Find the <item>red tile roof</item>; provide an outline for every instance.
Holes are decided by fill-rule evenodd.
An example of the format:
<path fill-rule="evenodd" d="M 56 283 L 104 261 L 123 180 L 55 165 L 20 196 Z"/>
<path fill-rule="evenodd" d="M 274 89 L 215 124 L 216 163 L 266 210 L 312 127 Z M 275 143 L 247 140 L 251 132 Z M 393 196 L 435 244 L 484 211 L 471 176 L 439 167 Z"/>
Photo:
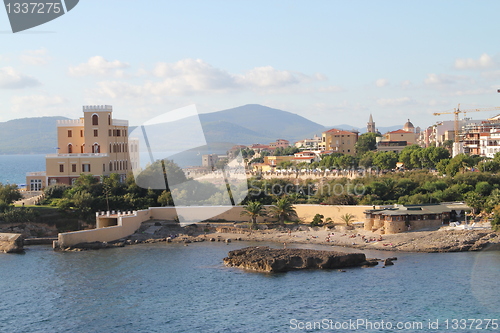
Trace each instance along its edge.
<path fill-rule="evenodd" d="M 328 130 L 322 133 L 331 133 L 347 135 L 354 135 L 358 134 L 353 132 L 342 130 L 341 130 L 333 128 L 333 129 Z"/>

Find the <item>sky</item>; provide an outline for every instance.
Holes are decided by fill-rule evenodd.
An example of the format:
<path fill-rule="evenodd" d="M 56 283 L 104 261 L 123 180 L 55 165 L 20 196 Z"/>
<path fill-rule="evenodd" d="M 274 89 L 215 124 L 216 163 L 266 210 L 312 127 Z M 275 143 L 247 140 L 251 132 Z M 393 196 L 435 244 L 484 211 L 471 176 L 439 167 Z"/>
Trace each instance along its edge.
<path fill-rule="evenodd" d="M 173 1 L 81 0 L 73 10 L 50 22 L 23 32 L 13 34 L 5 10 L 0 10 L 0 121 L 28 117 L 49 116 L 82 117 L 82 105 L 112 104 L 115 118 L 129 120 L 131 125 L 137 125 L 168 111 L 195 104 L 199 113 L 213 112 L 248 104 L 260 104 L 294 113 L 326 126 L 341 124 L 364 127 L 371 113 L 378 127 L 401 125 L 410 119 L 415 126 L 426 127 L 443 120 L 453 120 L 453 115 L 433 116 L 434 112 L 452 111 L 460 103 L 462 109 L 500 106 L 500 46 L 498 42 L 500 1 L 318 1 Z M 473 119 L 484 119 L 500 112 L 491 111 L 466 114 Z"/>

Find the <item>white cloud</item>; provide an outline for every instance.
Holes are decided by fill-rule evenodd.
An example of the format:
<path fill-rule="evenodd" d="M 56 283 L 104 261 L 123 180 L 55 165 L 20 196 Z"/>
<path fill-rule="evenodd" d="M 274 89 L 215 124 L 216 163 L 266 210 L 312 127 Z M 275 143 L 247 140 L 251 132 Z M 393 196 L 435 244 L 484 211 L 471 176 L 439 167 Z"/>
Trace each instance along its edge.
<path fill-rule="evenodd" d="M 118 60 L 110 61 L 101 56 L 95 56 L 90 58 L 86 63 L 82 63 L 76 66 L 69 68 L 69 73 L 74 76 L 85 76 L 89 75 L 106 76 L 110 76 L 123 77 L 124 73 L 123 69 L 130 67 L 128 63 L 122 62 Z"/>
<path fill-rule="evenodd" d="M 65 98 L 57 95 L 49 96 L 51 95 L 30 95 L 26 96 L 11 96 L 11 104 L 13 113 L 20 114 L 29 117 L 38 116 L 61 115 L 63 112 L 60 107 L 67 102 Z"/>
<path fill-rule="evenodd" d="M 477 88 L 479 89 L 460 90 L 453 92 L 449 95 L 456 96 L 477 95 L 492 94 L 496 92 L 496 89 L 492 88 Z"/>
<path fill-rule="evenodd" d="M 388 98 L 382 98 L 377 100 L 377 104 L 383 107 L 400 106 L 413 104 L 415 103 L 411 98 L 407 97 L 402 97 L 400 98 L 396 98 L 392 99 Z"/>
<path fill-rule="evenodd" d="M 103 81 L 97 83 L 99 89 L 97 92 L 98 95 L 102 95 L 111 98 L 115 99 L 120 98 L 124 98 L 128 99 L 138 97 L 145 93 L 145 89 L 141 86 L 131 84 L 126 82 L 114 81 Z"/>
<path fill-rule="evenodd" d="M 265 88 L 274 87 L 280 87 L 298 84 L 304 82 L 310 81 L 316 79 L 301 73 L 277 70 L 271 66 L 266 66 L 264 67 L 257 67 L 248 71 L 243 75 L 239 75 L 237 81 L 244 86 Z"/>
<path fill-rule="evenodd" d="M 20 60 L 25 64 L 37 66 L 46 65 L 50 59 L 48 56 L 48 53 L 46 49 L 42 48 L 42 49 L 35 50 L 31 50 L 25 51 L 22 55 L 21 53 Z"/>
<path fill-rule="evenodd" d="M 184 59 L 174 63 L 157 63 L 149 74 L 154 77 L 138 85 L 123 82 L 109 81 L 98 83 L 99 89 L 96 94 L 104 95 L 114 98 L 121 96 L 128 98 L 141 95 L 163 96 L 168 95 L 187 95 L 195 93 L 222 93 L 232 91 L 254 90 L 263 93 L 292 93 L 297 94 L 318 91 L 336 92 L 343 90 L 339 87 L 332 86 L 317 89 L 305 86 L 309 83 L 326 80 L 325 76 L 318 73 L 311 75 L 285 70 L 278 70 L 271 66 L 257 67 L 247 71 L 243 74 L 233 74 L 213 66 L 200 59 Z M 137 72 L 143 77 L 147 74 L 143 69 Z"/>
<path fill-rule="evenodd" d="M 378 87 L 383 87 L 388 85 L 389 83 L 389 81 L 388 80 L 384 78 L 381 78 L 375 81 L 375 85 Z"/>
<path fill-rule="evenodd" d="M 146 84 L 145 88 L 155 94 L 167 93 L 180 94 L 202 91 L 211 91 L 224 90 L 234 88 L 236 84 L 234 76 L 207 63 L 199 59 L 186 59 L 173 63 L 158 63 L 153 70 L 153 74 L 158 77 L 164 78 L 164 82 L 151 82 Z"/>
<path fill-rule="evenodd" d="M 331 93 L 341 92 L 345 91 L 345 89 L 339 86 L 328 86 L 326 87 L 322 87 L 318 88 L 319 93 L 320 92 L 324 92 Z"/>
<path fill-rule="evenodd" d="M 4 67 L 0 69 L 0 88 L 7 89 L 20 89 L 30 87 L 37 86 L 41 84 L 39 81 L 32 77 L 28 76 L 16 71 L 13 67 Z"/>
<path fill-rule="evenodd" d="M 495 64 L 495 63 L 491 56 L 487 55 L 489 54 L 483 53 L 477 60 L 469 58 L 465 59 L 456 59 L 455 62 L 455 68 L 460 69 L 475 69 L 490 68 L 496 65 Z"/>
<path fill-rule="evenodd" d="M 473 80 L 469 77 L 453 75 L 444 74 L 440 74 L 430 73 L 431 74 L 427 74 L 427 78 L 423 81 L 427 85 L 448 85 L 455 84 L 461 82 L 467 81 L 472 82 Z"/>

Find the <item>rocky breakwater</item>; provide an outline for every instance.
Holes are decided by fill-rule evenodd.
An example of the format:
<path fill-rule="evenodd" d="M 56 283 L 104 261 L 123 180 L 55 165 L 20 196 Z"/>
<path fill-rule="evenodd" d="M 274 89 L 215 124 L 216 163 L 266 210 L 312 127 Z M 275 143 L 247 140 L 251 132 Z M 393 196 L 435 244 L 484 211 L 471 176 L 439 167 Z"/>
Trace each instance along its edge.
<path fill-rule="evenodd" d="M 223 259 L 225 265 L 227 266 L 262 272 L 284 272 L 292 270 L 311 269 L 334 269 L 357 266 L 370 265 L 376 264 L 367 260 L 364 253 L 346 253 L 327 251 L 304 249 L 274 249 L 267 247 L 248 247 L 238 250 L 230 251 L 227 257 Z"/>
<path fill-rule="evenodd" d="M 9 253 L 20 253 L 24 251 L 23 244 L 24 246 L 23 238 L 21 234 L 15 233 L 0 233 L 0 252 Z"/>

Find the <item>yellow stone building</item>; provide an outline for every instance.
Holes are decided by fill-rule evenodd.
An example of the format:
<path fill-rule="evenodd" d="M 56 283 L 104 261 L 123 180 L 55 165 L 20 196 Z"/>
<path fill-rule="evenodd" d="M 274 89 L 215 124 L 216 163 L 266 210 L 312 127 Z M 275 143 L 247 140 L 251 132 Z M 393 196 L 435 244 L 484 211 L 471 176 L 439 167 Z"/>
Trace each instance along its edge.
<path fill-rule="evenodd" d="M 26 182 L 28 191 L 36 191 L 53 184 L 65 184 L 70 185 L 82 174 L 90 174 L 98 177 L 117 173 L 123 180 L 131 169 L 139 165 L 138 140 L 128 139 L 128 120 L 112 119 L 112 105 L 99 105 L 97 106 L 83 106 L 84 117 L 78 119 L 57 121 L 57 145 L 58 153 L 46 155 L 46 172 L 27 173 Z"/>
<path fill-rule="evenodd" d="M 329 130 L 322 133 L 322 140 L 320 144 L 319 143 L 320 150 L 331 151 L 335 153 L 341 153 L 354 156 L 356 152 L 355 147 L 356 143 L 358 139 L 358 134 L 359 133 L 336 129 L 335 128 Z"/>

